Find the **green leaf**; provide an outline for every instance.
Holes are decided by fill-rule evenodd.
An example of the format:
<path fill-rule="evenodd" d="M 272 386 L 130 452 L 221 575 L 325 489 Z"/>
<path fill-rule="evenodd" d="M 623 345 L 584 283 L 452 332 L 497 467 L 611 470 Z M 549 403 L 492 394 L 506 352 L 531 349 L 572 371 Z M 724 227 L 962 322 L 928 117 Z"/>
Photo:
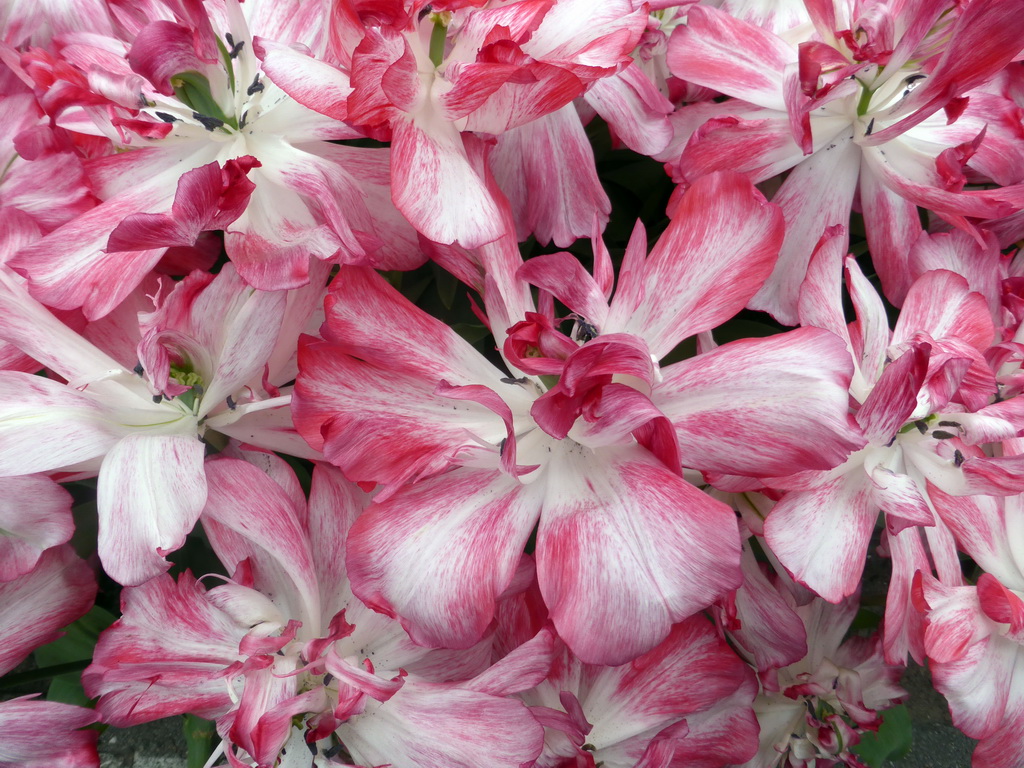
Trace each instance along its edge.
<path fill-rule="evenodd" d="M 112 624 L 117 618 L 99 606 L 94 606 L 92 610 L 80 619 L 65 628 L 64 636 L 35 650 L 35 662 L 41 668 L 35 672 L 43 677 L 48 668 L 59 668 L 76 662 L 87 663 L 92 657 L 95 646 L 101 632 Z M 91 701 L 82 688 L 79 669 L 73 672 L 54 675 L 47 693 L 48 700 L 84 706 L 88 706 Z"/>
<path fill-rule="evenodd" d="M 213 751 L 216 734 L 215 724 L 211 721 L 203 719 L 191 714 L 184 715 L 183 729 L 187 746 L 187 768 L 203 768 Z"/>
<path fill-rule="evenodd" d="M 904 705 L 898 705 L 882 713 L 883 722 L 877 733 L 865 733 L 858 744 L 850 750 L 859 756 L 870 768 L 881 768 L 890 760 L 897 760 L 905 756 L 910 749 L 912 742 L 912 729 L 909 711 Z"/>

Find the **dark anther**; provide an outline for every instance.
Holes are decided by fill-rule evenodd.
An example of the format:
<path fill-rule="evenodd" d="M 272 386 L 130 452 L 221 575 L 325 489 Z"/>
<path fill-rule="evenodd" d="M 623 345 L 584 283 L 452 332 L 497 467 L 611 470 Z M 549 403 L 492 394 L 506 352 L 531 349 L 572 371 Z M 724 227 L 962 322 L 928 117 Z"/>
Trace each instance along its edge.
<path fill-rule="evenodd" d="M 582 319 L 578 320 L 578 327 L 574 340 L 587 342 L 599 335 L 598 329 L 593 325 Z"/>
<path fill-rule="evenodd" d="M 242 115 L 239 121 L 238 129 L 241 130 L 245 127 L 247 121 L 248 109 Z"/>
<path fill-rule="evenodd" d="M 307 742 L 307 746 L 310 752 L 313 756 L 317 755 L 318 750 L 315 742 Z"/>
<path fill-rule="evenodd" d="M 965 458 L 960 450 L 956 449 L 953 456 L 954 464 L 957 468 L 960 468 L 964 462 Z"/>
<path fill-rule="evenodd" d="M 865 131 L 865 136 L 870 136 L 873 130 L 875 120 L 873 117 L 869 122 L 869 123 Z"/>
<path fill-rule="evenodd" d="M 956 434 L 940 430 L 932 431 L 932 436 L 937 439 L 950 439 L 956 437 Z"/>
<path fill-rule="evenodd" d="M 164 112 L 156 111 L 155 116 L 161 120 L 166 123 L 171 123 L 176 122 L 178 118 L 173 115 Z"/>
<path fill-rule="evenodd" d="M 253 81 L 248 88 L 246 92 L 248 96 L 251 96 L 258 92 L 262 92 L 264 89 L 264 85 L 260 81 L 260 77 L 258 72 L 254 77 Z"/>
<path fill-rule="evenodd" d="M 921 434 L 926 434 L 927 430 L 927 422 L 924 420 L 918 420 L 914 422 L 915 426 Z"/>
<path fill-rule="evenodd" d="M 418 21 L 422 21 L 426 16 L 430 14 L 432 10 L 430 4 L 426 4 L 420 12 L 418 16 Z"/>
<path fill-rule="evenodd" d="M 236 409 L 237 405 L 233 398 L 229 395 L 226 399 L 227 407 L 232 411 Z"/>
<path fill-rule="evenodd" d="M 203 125 L 208 131 L 212 131 L 223 126 L 224 122 L 217 118 L 208 116 L 197 112 L 193 112 L 192 117 Z"/>
<path fill-rule="evenodd" d="M 507 384 L 526 384 L 528 380 L 526 376 L 518 378 L 508 377 L 503 377 L 500 381 Z"/>
<path fill-rule="evenodd" d="M 244 41 L 235 42 L 231 33 L 225 33 L 225 39 L 230 47 L 229 54 L 229 58 L 234 59 L 237 57 L 244 47 Z"/>
<path fill-rule="evenodd" d="M 330 685 L 334 678 L 332 674 L 326 673 L 323 678 L 323 685 Z"/>
<path fill-rule="evenodd" d="M 918 73 L 920 74 L 915 74 L 907 77 L 904 81 L 908 85 L 922 79 L 926 78 L 926 75 Z"/>
<path fill-rule="evenodd" d="M 961 427 L 961 423 L 954 421 L 940 421 L 937 423 L 941 426 L 959 428 Z"/>
<path fill-rule="evenodd" d="M 163 394 L 152 395 L 152 399 L 155 404 L 159 404 L 164 398 Z"/>
<path fill-rule="evenodd" d="M 343 748 L 343 744 L 340 743 L 335 745 L 324 751 L 324 757 L 330 760 L 338 756 Z"/>
<path fill-rule="evenodd" d="M 133 370 L 136 375 L 141 376 L 144 374 L 144 369 L 141 362 L 137 362 Z"/>
<path fill-rule="evenodd" d="M 503 438 L 499 444 L 499 455 L 503 456 L 507 441 L 507 438 Z"/>

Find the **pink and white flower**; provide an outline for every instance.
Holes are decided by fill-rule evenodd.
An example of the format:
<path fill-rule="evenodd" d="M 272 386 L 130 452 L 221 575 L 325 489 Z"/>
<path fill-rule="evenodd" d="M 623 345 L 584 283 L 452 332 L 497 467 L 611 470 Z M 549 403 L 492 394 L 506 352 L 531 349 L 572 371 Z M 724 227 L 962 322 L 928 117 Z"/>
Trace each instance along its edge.
<path fill-rule="evenodd" d="M 275 765 L 285 749 L 308 746 L 319 761 L 345 753 L 353 764 L 471 768 L 485 763 L 510 768 L 531 764 L 541 750 L 543 731 L 522 703 L 507 696 L 537 684 L 550 668 L 552 636 L 546 631 L 491 666 L 489 641 L 461 653 L 431 651 L 413 644 L 395 621 L 369 610 L 350 594 L 341 557 L 348 531 L 369 498 L 328 466 L 315 469 L 308 507 L 293 472 L 276 456 L 249 452 L 246 461 L 225 457 L 209 462 L 210 494 L 203 518 L 214 548 L 233 577 L 208 590 L 186 572 L 176 583 L 166 575 L 125 591 L 124 617 L 103 635 L 84 681 L 106 722 L 124 726 L 188 711 L 216 720 L 230 765 Z M 301 740 L 294 739 L 293 723 L 300 723 Z"/>
<path fill-rule="evenodd" d="M 147 275 L 169 246 L 191 245 L 204 229 L 226 229 L 226 250 L 246 282 L 265 290 L 299 287 L 309 281 L 310 258 L 406 269 L 422 263 L 413 234 L 387 199 L 388 152 L 344 147 L 329 142 L 358 136 L 342 124 L 323 117 L 293 101 L 265 76 L 253 51 L 253 34 L 282 36 L 283 44 L 319 45 L 325 34 L 317 6 L 211 0 L 207 6 L 155 3 L 140 10 L 112 36 L 63 35 L 58 55 L 36 50 L 23 55 L 22 66 L 35 80 L 43 106 L 58 125 L 83 134 L 106 136 L 118 151 L 88 163 L 89 182 L 102 203 L 22 250 L 9 262 L 27 276 L 34 295 L 52 308 L 82 307 L 89 318 L 99 318 L 114 308 Z"/>
<path fill-rule="evenodd" d="M 229 266 L 216 277 L 198 272 L 176 285 L 154 312 L 141 316 L 113 319 L 93 335 L 111 350 L 111 355 L 61 323 L 8 275 L 0 274 L 0 338 L 6 339 L 64 378 L 67 383 L 14 371 L 0 371 L 0 477 L 59 471 L 98 476 L 99 553 L 107 573 L 122 583 L 138 583 L 168 568 L 163 555 L 180 547 L 201 512 L 206 498 L 203 436 L 217 432 L 249 442 L 314 457 L 290 430 L 287 407 L 290 397 L 275 388 L 295 375 L 286 356 L 314 306 L 308 301 L 291 301 L 285 292 L 260 292 L 247 287 Z M 302 291 L 316 299 L 322 289 L 313 285 Z M 287 354 L 274 353 L 283 344 Z"/>
<path fill-rule="evenodd" d="M 507 586 L 534 527 L 540 589 L 559 634 L 584 663 L 621 664 L 658 645 L 676 624 L 738 585 L 739 537 L 734 513 L 684 481 L 680 465 L 707 471 L 768 476 L 783 467 L 835 466 L 855 447 L 847 423 L 848 364 L 837 337 L 814 329 L 725 347 L 661 370 L 656 363 L 688 335 L 710 330 L 740 309 L 770 270 L 781 235 L 779 217 L 741 176 L 722 174 L 701 180 L 688 192 L 679 214 L 648 258 L 642 240 L 632 243 L 610 308 L 611 266 L 601 253 L 595 280 L 565 254 L 521 262 L 511 236 L 480 249 L 490 323 L 511 375 L 497 369 L 450 329 L 414 307 L 368 270 L 344 268 L 331 287 L 322 341 L 303 340 L 293 410 L 299 432 L 352 480 L 382 484 L 382 492 L 353 528 L 347 561 L 356 594 L 373 607 L 399 617 L 417 643 L 465 648 L 477 642 L 493 618 L 494 602 Z M 559 331 L 551 314 L 534 312 L 525 281 L 559 297 L 577 318 L 574 338 Z"/>
<path fill-rule="evenodd" d="M 798 38 L 781 36 L 707 6 L 694 6 L 673 35 L 668 61 L 675 75 L 734 97 L 734 101 L 693 105 L 676 113 L 687 143 L 672 165 L 676 181 L 684 182 L 721 167 L 743 170 L 757 183 L 790 169 L 789 175 L 773 199 L 784 210 L 787 236 L 774 272 L 750 303 L 789 325 L 796 325 L 798 295 L 814 245 L 826 226 L 847 225 L 855 193 L 859 195 L 873 261 L 890 300 L 901 304 L 909 287 L 905 257 L 921 230 L 916 206 L 923 206 L 955 225 L 974 232 L 968 218 L 1006 216 L 1024 205 L 1019 141 L 1001 135 L 1014 121 L 1014 103 L 993 94 L 971 92 L 991 80 L 1018 52 L 1024 21 L 1009 4 L 987 0 L 971 3 L 957 13 L 943 3 L 909 4 L 874 3 L 864 7 L 845 1 L 807 4 L 814 25 Z M 966 190 L 968 166 L 1004 187 L 992 189 Z M 1007 164 L 1002 158 L 1007 150 L 1015 158 Z"/>

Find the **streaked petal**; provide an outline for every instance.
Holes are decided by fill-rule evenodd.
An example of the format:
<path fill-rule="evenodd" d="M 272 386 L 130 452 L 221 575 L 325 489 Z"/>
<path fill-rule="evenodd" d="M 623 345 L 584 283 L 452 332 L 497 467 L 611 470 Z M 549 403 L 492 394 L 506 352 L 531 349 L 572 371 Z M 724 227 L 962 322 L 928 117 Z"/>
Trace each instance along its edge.
<path fill-rule="evenodd" d="M 790 491 L 775 505 L 765 522 L 765 538 L 772 550 L 793 577 L 829 602 L 836 603 L 859 590 L 868 547 L 879 511 L 872 498 L 870 485 L 859 462 L 852 462 L 848 470 L 810 490 Z"/>
<path fill-rule="evenodd" d="M 829 469 L 843 462 L 851 452 L 863 446 L 863 438 L 851 427 L 848 417 L 848 390 L 852 363 L 841 339 L 825 330 L 807 327 L 769 337 L 741 340 L 665 368 L 663 382 L 655 387 L 651 399 L 676 427 L 683 466 L 707 471 L 754 476 L 782 476 L 808 469 Z"/>
<path fill-rule="evenodd" d="M 0 582 L 6 582 L 32 570 L 45 550 L 67 542 L 74 532 L 74 523 L 71 514 L 72 497 L 62 487 L 46 476 L 0 477 Z"/>
<path fill-rule="evenodd" d="M 624 318 L 615 313 L 616 326 L 607 330 L 632 332 L 644 338 L 656 358 L 663 358 L 683 339 L 716 326 L 735 315 L 757 290 L 773 267 L 782 241 L 782 215 L 779 209 L 767 203 L 747 179 L 735 173 L 723 172 L 701 177 L 683 195 L 666 230 L 659 239 L 646 262 L 645 301 L 630 315 Z"/>
<path fill-rule="evenodd" d="M 69 544 L 49 549 L 42 554 L 34 569 L 10 581 L 0 582 L 0 674 L 5 674 L 18 665 L 25 657 L 39 646 L 57 639 L 62 634 L 59 630 L 84 615 L 92 606 L 96 593 L 96 580 L 91 568 L 76 554 Z"/>
<path fill-rule="evenodd" d="M 786 110 L 783 94 L 783 77 L 786 67 L 797 62 L 797 50 L 771 32 L 739 20 L 720 10 L 704 6 L 695 6 L 689 9 L 687 24 L 678 26 L 673 33 L 669 46 L 668 63 L 674 75 L 685 80 L 702 85 L 743 100 L 782 112 Z"/>
<path fill-rule="evenodd" d="M 240 625 L 205 598 L 205 592 L 192 575 L 186 572 L 177 583 L 169 576 L 161 575 L 138 587 L 123 590 L 123 617 L 102 635 L 95 651 L 92 665 L 83 673 L 83 683 L 88 695 L 101 698 L 97 708 L 106 723 L 122 728 L 189 711 L 203 717 L 221 716 L 233 705 L 222 672 L 238 658 L 238 646 L 249 628 Z"/>
<path fill-rule="evenodd" d="M 109 451 L 102 464 L 97 490 L 99 525 L 98 552 L 107 574 L 123 585 L 139 584 L 165 571 L 170 566 L 163 556 L 181 547 L 200 515 L 206 500 L 207 488 L 203 463 L 204 445 L 196 435 L 130 435 L 117 442 Z"/>
<path fill-rule="evenodd" d="M 460 468 L 403 488 L 383 502 L 371 505 L 349 531 L 346 562 L 354 593 L 370 606 L 400 619 L 414 641 L 422 645 L 467 648 L 479 640 L 493 618 L 496 600 L 512 579 L 526 542 L 536 522 L 541 502 L 537 485 L 522 485 L 518 480 L 496 471 Z"/>
<path fill-rule="evenodd" d="M 569 445 L 553 453 L 547 471 L 544 507 L 538 532 L 536 556 L 540 588 L 560 636 L 581 659 L 589 663 L 622 664 L 651 649 L 667 637 L 672 625 L 702 609 L 742 581 L 739 569 L 740 544 L 735 514 L 663 467 L 651 454 L 637 445 L 612 447 L 593 452 Z"/>

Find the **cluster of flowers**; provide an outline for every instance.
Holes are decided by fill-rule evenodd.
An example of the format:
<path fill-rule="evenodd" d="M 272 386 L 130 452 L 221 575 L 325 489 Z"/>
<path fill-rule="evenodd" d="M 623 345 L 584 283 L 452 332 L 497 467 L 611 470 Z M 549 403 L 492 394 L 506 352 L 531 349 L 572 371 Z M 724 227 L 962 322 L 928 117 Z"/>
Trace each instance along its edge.
<path fill-rule="evenodd" d="M 82 680 L 95 710 L 27 698 L 0 703 L 0 766 L 98 766 L 94 721 L 124 727 L 185 712 L 214 720 L 222 742 L 207 764 L 285 768 L 390 765 L 396 768 L 689 768 L 862 765 L 852 748 L 905 693 L 897 683 L 908 658 L 928 665 L 958 727 L 977 740 L 977 768 L 1024 766 L 1024 529 L 1024 262 L 1010 248 L 1024 233 L 1024 14 L 1014 0 L 437 0 L 14 0 L 0 11 L 0 673 L 6 673 L 95 604 L 97 568 L 121 585 L 122 617 L 102 635 Z M 667 227 L 649 252 L 643 224 L 615 257 L 601 236 L 612 212 L 584 126 L 599 116 L 619 145 L 663 163 L 674 185 Z M 429 259 L 468 286 L 494 343 L 486 356 L 447 323 L 421 310 L 382 276 L 417 269 Z M 875 635 L 848 637 L 872 540 L 892 564 L 883 623 Z M 95 478 L 98 534 L 91 563 L 74 553 L 71 494 L 60 485 Z M 170 575 L 168 559 L 199 526 L 227 576 Z M 718 345 L 712 332 L 746 309 L 764 311 L 790 330 Z M 852 221 L 871 258 L 850 257 Z M 592 260 L 560 251 L 588 238 Z M 520 242 L 555 246 L 524 261 Z M 292 466 L 315 466 L 306 489 Z"/>

